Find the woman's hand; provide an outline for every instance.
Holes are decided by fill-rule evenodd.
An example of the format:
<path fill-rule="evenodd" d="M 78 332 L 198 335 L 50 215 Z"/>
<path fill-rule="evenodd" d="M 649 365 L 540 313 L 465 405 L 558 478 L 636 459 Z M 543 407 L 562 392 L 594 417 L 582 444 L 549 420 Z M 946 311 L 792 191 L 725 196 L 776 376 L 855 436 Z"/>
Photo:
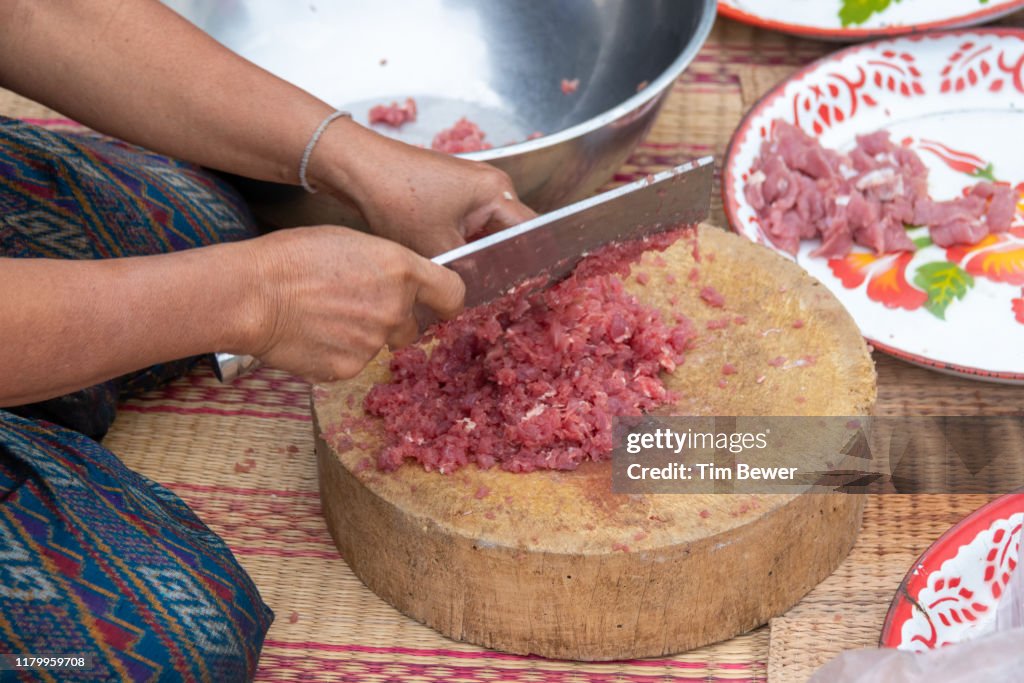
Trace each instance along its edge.
<path fill-rule="evenodd" d="M 459 246 L 467 239 L 516 225 L 537 215 L 519 201 L 509 176 L 493 166 L 411 146 L 385 137 L 347 120 L 338 120 L 331 124 L 319 142 L 311 159 L 310 174 L 314 183 L 342 199 L 355 204 L 375 234 L 401 243 L 420 254 L 430 257 Z"/>
<path fill-rule="evenodd" d="M 286 230 L 250 240 L 151 256 L 92 260 L 0 259 L 0 318 L 6 322 L 4 341 L 0 348 L 0 407 L 49 399 L 160 362 L 216 351 L 255 355 L 269 364 L 316 382 L 355 376 L 385 343 L 395 347 L 411 342 L 418 332 L 412 309 L 418 303 L 431 307 L 440 317 L 450 317 L 462 310 L 464 286 L 457 274 L 386 240 L 343 228 L 319 227 Z"/>
<path fill-rule="evenodd" d="M 387 344 L 393 348 L 413 342 L 419 331 L 413 312 L 416 303 L 430 307 L 444 320 L 460 313 L 466 289 L 458 275 L 393 242 L 345 228 L 323 226 L 283 230 L 247 242 L 252 249 L 259 294 L 256 302 L 255 329 L 240 351 L 254 355 L 267 364 L 297 374 L 311 381 L 327 381 L 354 376 Z"/>

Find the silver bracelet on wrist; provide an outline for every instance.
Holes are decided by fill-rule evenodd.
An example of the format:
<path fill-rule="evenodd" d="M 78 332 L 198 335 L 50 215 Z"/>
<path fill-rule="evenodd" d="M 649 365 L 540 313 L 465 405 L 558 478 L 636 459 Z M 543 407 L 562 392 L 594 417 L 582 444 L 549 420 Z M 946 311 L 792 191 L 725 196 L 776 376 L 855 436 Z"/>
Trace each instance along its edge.
<path fill-rule="evenodd" d="M 308 165 L 313 151 L 320 138 L 328 126 L 335 120 L 339 118 L 346 117 L 351 118 L 350 112 L 338 110 L 327 116 L 318 126 L 310 138 L 305 148 L 300 161 L 298 175 L 301 186 L 310 194 L 314 194 L 318 191 L 310 185 L 308 181 L 307 174 Z"/>

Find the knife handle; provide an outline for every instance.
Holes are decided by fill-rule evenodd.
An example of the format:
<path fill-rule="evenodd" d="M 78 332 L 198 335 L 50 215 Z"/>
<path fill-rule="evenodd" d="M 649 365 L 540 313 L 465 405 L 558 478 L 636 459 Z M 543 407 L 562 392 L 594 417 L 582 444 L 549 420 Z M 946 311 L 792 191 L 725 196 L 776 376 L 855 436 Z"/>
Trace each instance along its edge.
<path fill-rule="evenodd" d="M 226 353 L 215 353 L 213 356 L 213 367 L 216 377 L 223 383 L 229 383 L 238 378 L 254 370 L 260 366 L 260 362 L 257 358 L 247 355 L 237 355 Z"/>

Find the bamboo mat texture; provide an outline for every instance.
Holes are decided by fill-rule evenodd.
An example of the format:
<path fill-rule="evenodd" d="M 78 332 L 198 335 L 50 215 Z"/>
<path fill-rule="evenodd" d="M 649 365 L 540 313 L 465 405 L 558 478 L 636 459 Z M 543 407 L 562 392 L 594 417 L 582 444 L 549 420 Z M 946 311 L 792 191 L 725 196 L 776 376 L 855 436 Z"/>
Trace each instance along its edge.
<path fill-rule="evenodd" d="M 337 554 L 321 517 L 307 385 L 280 372 L 265 369 L 224 387 L 205 369 L 124 405 L 105 443 L 131 467 L 173 489 L 228 543 L 277 615 L 266 641 L 257 681 L 445 682 L 660 683 L 698 681 L 804 681 L 816 667 L 842 649 L 874 645 L 894 590 L 918 555 L 943 531 L 990 498 L 982 496 L 883 496 L 869 499 L 862 534 L 852 554 L 834 574 L 785 615 L 765 627 L 729 641 L 673 657 L 613 663 L 571 663 L 508 655 L 454 642 L 402 616 L 364 587 Z M 833 50 L 833 45 L 795 39 L 720 20 L 705 48 L 675 86 L 652 132 L 618 173 L 612 184 L 628 181 L 704 154 L 721 156 L 743 113 L 764 91 L 801 66 Z M 1024 414 L 1024 392 L 1011 387 L 972 382 L 919 369 L 875 353 L 879 377 L 879 415 Z M 0 113 L 64 125 L 59 114 L 0 90 Z M 725 224 L 717 185 L 710 222 Z M 1024 24 L 1024 12 L 1003 23 Z"/>

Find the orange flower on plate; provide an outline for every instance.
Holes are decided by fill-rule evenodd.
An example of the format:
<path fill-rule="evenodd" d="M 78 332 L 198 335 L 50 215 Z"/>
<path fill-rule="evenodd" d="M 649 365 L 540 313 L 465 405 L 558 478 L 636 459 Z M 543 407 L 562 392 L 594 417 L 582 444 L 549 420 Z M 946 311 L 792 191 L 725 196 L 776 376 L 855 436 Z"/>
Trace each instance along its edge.
<path fill-rule="evenodd" d="M 833 259 L 829 260 L 829 266 L 833 273 L 847 289 L 855 289 L 863 283 L 871 269 L 872 264 L 878 262 L 880 257 L 870 253 L 858 252 L 852 252 L 840 259 Z"/>
<path fill-rule="evenodd" d="M 1017 285 L 1024 285 L 1024 227 L 1017 227 L 1006 233 L 989 235 L 976 245 L 968 246 L 958 246 L 947 249 L 947 258 L 954 263 L 963 263 L 964 269 L 972 275 L 986 278 L 995 282 L 1002 282 Z"/>
<path fill-rule="evenodd" d="M 881 303 L 890 308 L 901 308 L 909 311 L 918 309 L 928 301 L 927 293 L 911 285 L 906 276 L 906 268 L 914 256 L 914 252 L 901 252 L 878 255 L 860 252 L 854 252 L 841 259 L 831 259 L 828 266 L 847 289 L 855 289 L 867 280 L 867 297 L 873 301 Z"/>

